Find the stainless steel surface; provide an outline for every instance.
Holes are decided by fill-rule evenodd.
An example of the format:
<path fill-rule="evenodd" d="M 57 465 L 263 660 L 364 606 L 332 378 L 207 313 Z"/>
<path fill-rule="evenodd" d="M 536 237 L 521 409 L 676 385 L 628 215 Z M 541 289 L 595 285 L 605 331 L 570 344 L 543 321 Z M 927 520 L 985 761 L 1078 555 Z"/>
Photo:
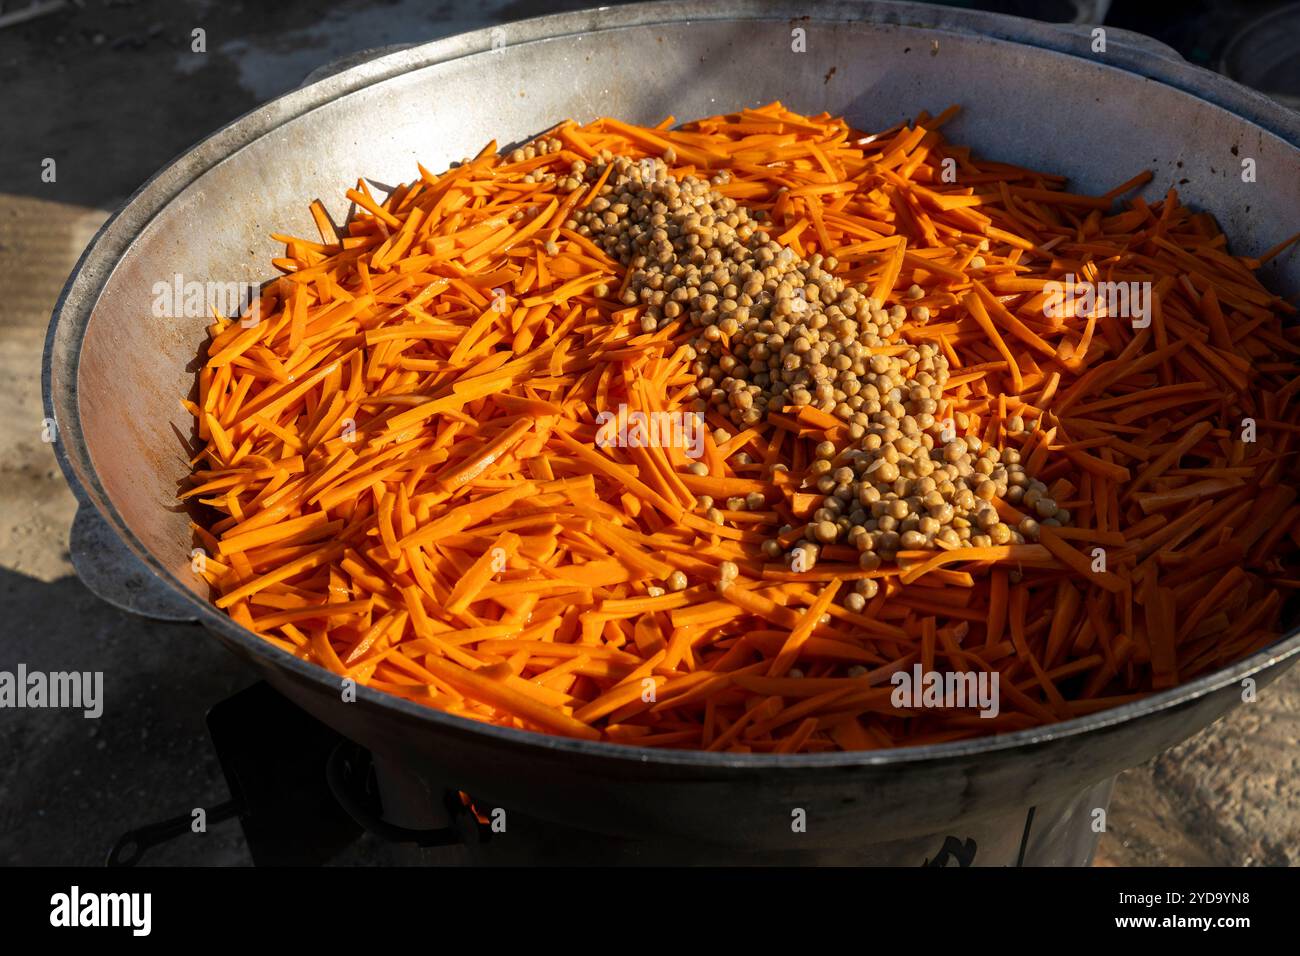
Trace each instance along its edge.
<path fill-rule="evenodd" d="M 120 609 L 152 619 L 167 621 L 192 621 L 196 619 L 195 609 L 172 589 L 161 585 L 156 575 L 122 540 L 92 506 L 83 503 L 78 507 L 69 536 L 69 554 L 79 579 L 96 596 Z"/>
<path fill-rule="evenodd" d="M 152 285 L 178 274 L 200 281 L 261 281 L 277 248 L 269 231 L 311 233 L 306 201 L 320 196 L 337 219 L 346 211 L 338 196 L 359 174 L 388 185 L 412 178 L 416 160 L 438 169 L 496 138 L 503 143 L 524 139 L 568 115 L 583 120 L 606 113 L 648 123 L 670 113 L 686 118 L 780 99 L 798 110 L 843 113 L 861 128 L 877 128 L 960 100 L 968 109 L 946 132 L 985 156 L 1067 173 L 1079 190 L 1102 191 L 1149 167 L 1156 173 L 1149 196 L 1177 181 L 1185 199 L 1214 213 L 1241 253 L 1259 252 L 1294 231 L 1300 216 L 1300 117 L 1220 77 L 1114 36 L 1103 56 L 1090 53 L 1089 37 L 1013 18 L 911 3 L 732 3 L 663 3 L 541 18 L 414 47 L 356 66 L 272 102 L 205 140 L 145 185 L 89 247 L 58 304 L 46 344 L 45 412 L 60 424 L 59 458 L 66 476 L 164 587 L 223 642 L 304 707 L 359 742 L 495 803 L 577 826 L 745 847 L 757 839 L 792 848 L 931 834 L 949 821 L 989 819 L 1016 807 L 1066 800 L 1179 741 L 1232 708 L 1245 675 L 1267 684 L 1300 653 L 1300 635 L 1207 678 L 1089 718 L 992 738 L 886 752 L 784 756 L 665 752 L 582 742 L 475 724 L 362 688 L 357 703 L 341 704 L 335 677 L 276 650 L 209 605 L 189 571 L 190 536 L 174 496 L 188 470 L 180 440 L 192 426 L 176 399 L 191 390 L 204 319 L 157 319 L 151 314 Z M 1265 280 L 1284 294 L 1300 291 L 1300 268 L 1294 256 L 1272 264 Z M 789 830 L 790 807 L 806 807 L 817 824 L 801 835 Z M 1240 181 L 1241 157 L 1256 160 L 1259 182 Z M 808 53 L 791 53 L 793 29 L 805 29 Z"/>

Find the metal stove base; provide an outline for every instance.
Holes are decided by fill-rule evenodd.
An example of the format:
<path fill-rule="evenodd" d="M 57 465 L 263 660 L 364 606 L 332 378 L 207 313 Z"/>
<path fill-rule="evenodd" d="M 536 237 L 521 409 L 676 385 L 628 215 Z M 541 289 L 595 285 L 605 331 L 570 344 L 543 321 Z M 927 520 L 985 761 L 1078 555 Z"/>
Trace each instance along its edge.
<path fill-rule="evenodd" d="M 214 706 L 207 716 L 210 734 L 231 790 L 230 815 L 237 815 L 256 866 L 327 864 L 365 832 L 412 849 L 412 860 L 435 865 L 796 865 L 1011 866 L 1089 865 L 1096 849 L 1114 781 L 1108 779 L 1075 796 L 963 823 L 952 832 L 834 847 L 810 846 L 808 850 L 774 850 L 764 847 L 736 848 L 667 839 L 636 840 L 583 830 L 528 815 L 527 809 L 470 806 L 451 781 L 440 786 L 412 773 L 399 761 L 367 753 L 314 719 L 262 682 Z M 164 838 L 188 816 L 137 830 L 123 839 L 141 851 Z"/>

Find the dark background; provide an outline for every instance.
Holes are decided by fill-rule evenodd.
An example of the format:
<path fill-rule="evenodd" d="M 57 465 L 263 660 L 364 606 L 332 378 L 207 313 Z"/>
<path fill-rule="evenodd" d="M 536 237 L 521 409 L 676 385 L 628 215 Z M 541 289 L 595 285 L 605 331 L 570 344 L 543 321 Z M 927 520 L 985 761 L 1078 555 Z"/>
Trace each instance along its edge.
<path fill-rule="evenodd" d="M 58 8 L 43 16 L 0 29 L 0 83 L 4 107 L 4 149 L 0 156 L 0 181 L 24 191 L 40 189 L 42 198 L 111 208 L 167 162 L 201 138 L 258 105 L 297 86 L 313 69 L 349 54 L 391 44 L 421 42 L 506 21 L 599 5 L 589 0 L 347 0 L 337 3 L 289 2 L 214 2 L 210 0 L 64 0 L 7 0 L 0 15 L 16 16 L 33 8 Z M 1003 0 L 970 3 L 958 1 L 950 5 L 1013 13 L 1053 22 L 1102 23 L 1141 32 L 1171 45 L 1189 61 L 1215 69 L 1232 34 L 1279 3 L 1217 0 L 1171 4 L 1129 0 Z M 67 173 L 48 190 L 30 175 L 35 163 L 52 154 Z M 190 32 L 198 26 L 206 30 L 207 53 L 191 53 Z"/>

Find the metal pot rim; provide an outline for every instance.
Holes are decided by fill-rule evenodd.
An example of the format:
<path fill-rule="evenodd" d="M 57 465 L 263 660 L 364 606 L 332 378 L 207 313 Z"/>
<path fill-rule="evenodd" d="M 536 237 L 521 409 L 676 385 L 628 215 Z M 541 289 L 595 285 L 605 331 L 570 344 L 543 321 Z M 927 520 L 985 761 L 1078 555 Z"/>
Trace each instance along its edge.
<path fill-rule="evenodd" d="M 212 134 L 148 179 L 104 225 L 84 251 L 56 302 L 43 351 L 42 386 L 45 415 L 58 423 L 54 450 L 67 482 L 84 508 L 91 505 L 172 596 L 194 611 L 194 619 L 265 663 L 332 694 L 338 691 L 337 675 L 291 656 L 240 625 L 179 583 L 135 536 L 103 490 L 93 467 L 80 422 L 76 381 L 82 340 L 105 283 L 143 228 L 181 191 L 212 167 L 281 124 L 345 95 L 424 67 L 492 50 L 503 37 L 512 45 L 608 30 L 696 20 L 784 20 L 794 23 L 859 22 L 1024 45 L 1049 53 L 1088 58 L 1090 37 L 1086 31 L 997 14 L 908 2 L 828 0 L 800 3 L 783 0 L 729 0 L 717 3 L 666 1 L 551 15 L 466 33 L 403 49 L 332 75 L 264 104 Z M 497 738 L 501 743 L 601 759 L 613 763 L 652 764 L 709 769 L 784 771 L 808 768 L 849 768 L 950 760 L 1026 747 L 1111 727 L 1204 697 L 1300 653 L 1300 627 L 1275 644 L 1227 668 L 1129 704 L 1045 727 L 951 742 L 886 750 L 780 755 L 667 750 L 580 740 L 474 722 L 364 687 L 358 687 L 358 701 L 458 735 Z M 1179 89 L 1234 114 L 1300 148 L 1300 115 L 1241 85 L 1186 62 L 1147 38 L 1110 29 L 1105 64 Z"/>

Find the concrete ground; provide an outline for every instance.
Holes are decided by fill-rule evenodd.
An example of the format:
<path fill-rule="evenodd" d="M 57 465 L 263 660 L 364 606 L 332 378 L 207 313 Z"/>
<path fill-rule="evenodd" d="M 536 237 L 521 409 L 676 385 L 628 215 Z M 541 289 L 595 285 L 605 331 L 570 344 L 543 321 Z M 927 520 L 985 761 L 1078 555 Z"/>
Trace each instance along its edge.
<path fill-rule="evenodd" d="M 72 573 L 66 542 L 74 507 L 49 446 L 41 442 L 40 355 L 50 311 L 68 272 L 100 223 L 149 175 L 202 136 L 297 83 L 314 68 L 356 50 L 444 35 L 560 6 L 520 0 L 487 0 L 474 4 L 420 0 L 351 0 L 320 11 L 319 4 L 85 1 L 22 25 L 0 28 L 0 90 L 4 90 L 0 192 L 0 669 L 96 670 L 105 672 L 106 716 L 95 722 L 66 711 L 0 710 L 0 864 L 96 864 L 124 830 L 226 799 L 225 783 L 203 725 L 207 707 L 250 683 L 253 676 L 196 627 L 147 622 L 113 610 L 86 591 Z M 1300 862 L 1300 673 L 1294 671 L 1263 692 L 1259 703 L 1247 706 L 1168 753 L 1121 776 L 1098 860 L 1103 865 L 1284 864 Z M 227 824 L 156 851 L 151 862 L 239 864 L 249 860 L 238 826 Z M 342 859 L 344 863 L 406 862 L 394 849 L 363 839 Z M 206 30 L 207 53 L 191 53 L 192 30 Z M 42 181 L 42 161 L 56 159 L 57 181 Z M 0 5 L 0 16 L 28 4 L 21 0 Z"/>

